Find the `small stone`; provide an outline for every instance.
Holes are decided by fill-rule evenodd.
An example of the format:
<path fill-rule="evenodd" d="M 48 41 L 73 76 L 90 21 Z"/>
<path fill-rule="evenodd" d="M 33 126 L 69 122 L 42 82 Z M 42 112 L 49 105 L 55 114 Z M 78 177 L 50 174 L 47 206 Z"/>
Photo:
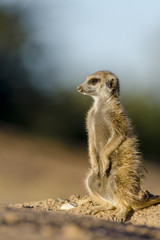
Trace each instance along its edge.
<path fill-rule="evenodd" d="M 76 207 L 72 205 L 74 204 L 68 203 L 63 204 L 60 208 L 62 210 L 69 210 L 74 208 Z"/>
<path fill-rule="evenodd" d="M 23 204 L 23 207 L 26 208 L 34 208 L 34 206 L 32 205 L 27 204 Z"/>
<path fill-rule="evenodd" d="M 69 203 L 75 207 L 79 205 L 78 204 L 74 202 L 72 203 L 73 202 Z"/>

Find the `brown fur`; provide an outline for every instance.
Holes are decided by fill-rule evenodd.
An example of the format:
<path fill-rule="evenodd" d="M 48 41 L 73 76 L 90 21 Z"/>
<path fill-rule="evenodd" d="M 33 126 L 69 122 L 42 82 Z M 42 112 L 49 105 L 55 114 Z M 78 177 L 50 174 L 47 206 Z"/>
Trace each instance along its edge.
<path fill-rule="evenodd" d="M 141 156 L 138 149 L 138 143 L 130 122 L 123 108 L 120 103 L 119 94 L 119 80 L 115 75 L 107 71 L 99 71 L 87 77 L 86 81 L 76 89 L 84 94 L 92 96 L 95 100 L 87 116 L 87 127 L 88 135 L 89 153 L 91 168 L 86 180 L 86 185 L 88 190 L 94 201 L 100 204 L 100 208 L 93 209 L 94 212 L 104 209 L 119 208 L 119 214 L 117 217 L 117 221 L 125 221 L 130 210 L 134 210 L 146 207 L 152 204 L 160 203 L 160 197 L 149 199 L 141 199 L 139 196 L 142 191 L 141 186 L 143 168 L 141 160 Z"/>

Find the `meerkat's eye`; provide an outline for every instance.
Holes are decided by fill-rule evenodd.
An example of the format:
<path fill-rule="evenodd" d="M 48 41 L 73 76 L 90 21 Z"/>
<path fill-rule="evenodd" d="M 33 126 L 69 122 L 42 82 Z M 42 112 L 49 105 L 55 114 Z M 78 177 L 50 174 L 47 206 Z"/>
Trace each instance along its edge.
<path fill-rule="evenodd" d="M 94 85 L 95 85 L 101 80 L 98 78 L 93 78 L 91 79 L 90 79 L 88 83 Z"/>

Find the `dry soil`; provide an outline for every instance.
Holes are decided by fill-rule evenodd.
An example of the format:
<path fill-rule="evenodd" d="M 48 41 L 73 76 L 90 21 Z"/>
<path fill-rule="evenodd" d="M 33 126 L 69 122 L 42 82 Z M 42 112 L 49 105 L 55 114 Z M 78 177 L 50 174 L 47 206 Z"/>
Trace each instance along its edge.
<path fill-rule="evenodd" d="M 71 240 L 76 240 L 107 239 L 111 240 L 116 239 L 160 239 L 160 205 L 152 206 L 138 211 L 131 214 L 125 224 L 116 223 L 114 220 L 115 215 L 117 214 L 116 210 L 107 210 L 104 212 L 100 212 L 95 215 L 88 215 L 88 210 L 94 205 L 89 196 L 80 197 L 77 193 L 66 199 L 58 198 L 55 200 L 51 199 L 35 202 L 19 204 L 11 204 L 6 208 L 1 209 L 0 226 L 0 233 L 4 240 L 9 240 L 12 236 L 12 240 L 38 239 Z"/>

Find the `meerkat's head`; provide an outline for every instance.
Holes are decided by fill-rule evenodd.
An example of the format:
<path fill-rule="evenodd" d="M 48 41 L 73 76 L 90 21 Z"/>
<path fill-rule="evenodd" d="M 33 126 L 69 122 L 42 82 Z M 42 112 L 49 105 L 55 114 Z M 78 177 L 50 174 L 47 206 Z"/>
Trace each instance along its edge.
<path fill-rule="evenodd" d="M 82 93 L 83 94 L 88 95 L 94 97 L 107 97 L 109 98 L 111 96 L 119 97 L 119 81 L 117 77 L 112 73 L 108 71 L 101 71 L 97 72 L 88 76 L 87 77 L 84 83 L 83 83 L 77 87 L 77 91 Z"/>

